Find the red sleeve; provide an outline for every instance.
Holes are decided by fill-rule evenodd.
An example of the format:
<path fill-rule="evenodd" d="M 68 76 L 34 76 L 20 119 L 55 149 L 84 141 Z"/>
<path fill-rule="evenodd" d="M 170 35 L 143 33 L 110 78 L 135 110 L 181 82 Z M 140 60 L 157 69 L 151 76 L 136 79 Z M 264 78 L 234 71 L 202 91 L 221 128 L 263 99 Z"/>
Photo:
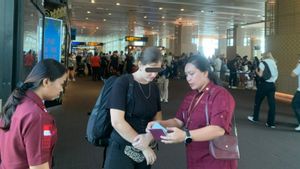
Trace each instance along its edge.
<path fill-rule="evenodd" d="M 55 130 L 55 127 L 52 120 L 45 117 L 45 115 L 47 115 L 45 112 L 34 112 L 27 115 L 24 119 L 23 125 L 21 131 L 22 129 L 22 134 L 24 138 L 24 144 L 26 149 L 26 153 L 29 165 L 32 166 L 43 164 L 43 163 L 48 162 L 50 163 L 51 158 L 52 146 L 53 134 L 57 134 L 55 133 L 51 132 Z"/>
<path fill-rule="evenodd" d="M 235 106 L 235 102 L 233 98 L 229 92 L 222 88 L 220 90 L 211 96 L 212 97 L 213 97 L 210 104 L 211 111 L 210 118 L 210 124 L 212 125 L 216 125 L 222 127 L 225 131 L 226 133 L 230 133 L 231 131 L 231 123 L 234 111 Z"/>

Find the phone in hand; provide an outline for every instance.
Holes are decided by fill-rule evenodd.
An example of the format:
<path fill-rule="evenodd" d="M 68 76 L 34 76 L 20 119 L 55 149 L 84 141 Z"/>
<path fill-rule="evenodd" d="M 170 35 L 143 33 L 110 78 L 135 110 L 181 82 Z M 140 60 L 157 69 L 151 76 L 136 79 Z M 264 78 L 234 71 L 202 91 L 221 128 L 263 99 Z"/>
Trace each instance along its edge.
<path fill-rule="evenodd" d="M 154 138 L 155 140 L 159 141 L 161 140 L 160 136 L 165 136 L 167 134 L 168 130 L 160 124 L 157 122 L 155 122 L 149 130 Z"/>

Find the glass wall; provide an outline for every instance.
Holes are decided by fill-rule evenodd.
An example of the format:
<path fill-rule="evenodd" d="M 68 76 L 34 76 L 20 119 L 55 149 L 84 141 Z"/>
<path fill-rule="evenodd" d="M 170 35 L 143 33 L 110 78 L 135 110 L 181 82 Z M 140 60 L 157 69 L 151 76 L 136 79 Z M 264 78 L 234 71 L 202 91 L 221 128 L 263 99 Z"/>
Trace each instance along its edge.
<path fill-rule="evenodd" d="M 28 74 L 31 70 L 34 65 L 42 58 L 42 45 L 43 23 L 43 16 L 32 3 L 30 0 L 25 0 L 24 3 L 24 32 L 23 36 L 24 40 L 23 49 L 23 71 L 21 69 L 21 72 L 23 72 L 23 78 L 19 80 L 24 80 L 24 79 Z"/>

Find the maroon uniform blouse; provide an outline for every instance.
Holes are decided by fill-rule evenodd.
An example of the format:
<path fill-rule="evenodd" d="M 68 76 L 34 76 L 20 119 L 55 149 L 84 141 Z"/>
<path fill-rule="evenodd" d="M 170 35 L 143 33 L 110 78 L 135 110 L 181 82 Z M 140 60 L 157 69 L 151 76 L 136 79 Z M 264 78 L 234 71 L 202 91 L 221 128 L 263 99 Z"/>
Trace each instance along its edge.
<path fill-rule="evenodd" d="M 208 99 L 208 112 L 209 116 L 210 124 L 219 126 L 224 129 L 226 133 L 231 133 L 231 121 L 234 111 L 235 106 L 235 102 L 233 98 L 229 92 L 225 89 L 210 82 L 205 88 L 201 97 L 200 101 L 194 107 L 192 104 L 192 112 L 187 112 L 193 99 L 197 94 L 201 95 L 198 91 L 192 91 L 187 94 L 184 99 L 180 106 L 179 110 L 177 111 L 176 118 L 182 121 L 187 127 L 190 130 L 201 128 L 206 126 L 205 105 Z M 205 141 L 199 142 L 194 141 L 186 146 L 187 161 L 188 169 L 237 169 L 237 160 L 217 160 L 212 157 L 209 153 L 209 142 Z M 192 102 L 195 103 L 196 101 Z"/>
<path fill-rule="evenodd" d="M 0 129 L 0 169 L 26 169 L 30 166 L 40 165 L 48 161 L 51 169 L 52 158 L 52 154 L 55 143 L 57 139 L 57 130 L 55 126 L 53 117 L 49 114 L 48 114 L 42 101 L 34 92 L 28 91 L 25 96 L 21 103 L 17 107 L 15 112 L 12 117 L 10 129 L 7 131 Z M 0 125 L 4 126 L 3 125 L 3 121 L 0 121 Z"/>

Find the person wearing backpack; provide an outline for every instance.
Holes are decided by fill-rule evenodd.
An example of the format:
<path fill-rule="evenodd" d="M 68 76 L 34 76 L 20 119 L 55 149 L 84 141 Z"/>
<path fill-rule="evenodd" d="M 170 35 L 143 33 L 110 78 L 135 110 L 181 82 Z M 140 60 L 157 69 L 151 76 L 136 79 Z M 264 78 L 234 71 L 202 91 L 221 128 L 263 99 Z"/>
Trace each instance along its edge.
<path fill-rule="evenodd" d="M 276 63 L 271 53 L 272 52 L 267 52 L 263 54 L 262 60 L 259 64 L 259 68 L 256 69 L 256 74 L 260 77 L 261 81 L 261 82 L 257 87 L 255 98 L 254 111 L 252 116 L 248 116 L 248 120 L 252 122 L 258 122 L 259 120 L 259 113 L 261 104 L 265 97 L 267 97 L 268 101 L 269 110 L 268 111 L 268 116 L 266 124 L 265 123 L 266 127 L 275 128 L 275 93 L 276 89 L 275 87 L 275 83 L 278 77 L 278 71 Z"/>
<path fill-rule="evenodd" d="M 160 51 L 155 47 L 148 47 L 143 52 L 138 61 L 138 70 L 130 75 L 134 78 L 133 89 L 133 109 L 129 114 L 127 108 L 127 95 L 129 79 L 127 75 L 119 76 L 113 84 L 107 106 L 110 110 L 111 122 L 113 129 L 106 152 L 106 158 L 104 164 L 104 169 L 150 169 L 152 164 L 156 161 L 156 156 L 154 150 L 149 146 L 153 138 L 151 134 L 146 132 L 147 123 L 153 120 L 162 120 L 159 89 L 153 81 L 161 69 L 162 59 Z"/>

